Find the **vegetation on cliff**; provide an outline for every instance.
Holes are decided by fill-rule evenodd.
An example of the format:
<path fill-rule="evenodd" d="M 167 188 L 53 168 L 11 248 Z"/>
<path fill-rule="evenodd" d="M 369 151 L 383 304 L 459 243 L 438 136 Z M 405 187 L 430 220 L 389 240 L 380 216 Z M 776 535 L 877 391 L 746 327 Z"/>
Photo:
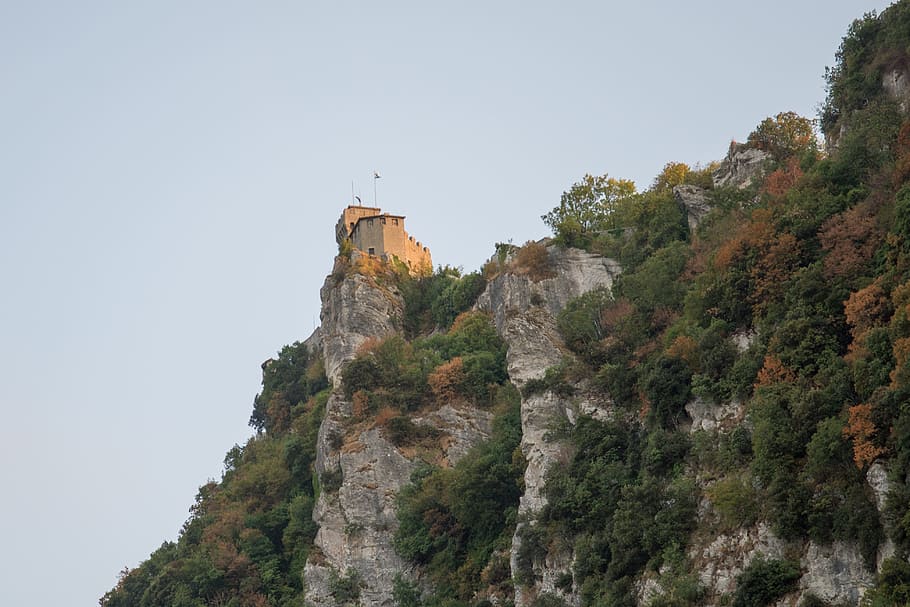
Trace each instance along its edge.
<path fill-rule="evenodd" d="M 201 487 L 177 542 L 166 542 L 136 569 L 123 571 L 118 585 L 99 601 L 104 607 L 194 607 L 204 605 L 236 606 L 300 605 L 301 582 L 300 573 L 311 549 L 316 530 L 311 514 L 319 486 L 312 473 L 317 433 L 329 394 L 321 360 L 300 343 L 282 348 L 278 358 L 263 364 L 263 389 L 255 399 L 251 425 L 262 431 L 226 454 L 221 482 L 209 482 Z"/>
<path fill-rule="evenodd" d="M 402 607 L 479 605 L 493 598 L 507 605 L 516 584 L 529 589 L 541 582 L 542 560 L 551 551 L 568 550 L 574 559 L 533 605 L 561 605 L 558 593 L 577 592 L 583 605 L 635 606 L 642 576 L 662 582 L 649 599 L 652 606 L 694 606 L 706 600 L 690 545 L 698 539 L 766 523 L 788 545 L 847 543 L 857 547 L 872 571 L 886 533 L 896 544 L 866 602 L 877 607 L 910 601 L 910 483 L 910 148 L 908 109 L 881 85 L 889 70 L 910 71 L 910 1 L 853 23 L 827 76 L 828 91 L 820 126 L 832 147 L 824 154 L 816 142 L 811 122 L 788 111 L 759 123 L 744 146 L 767 153 L 767 165 L 747 188 L 716 186 L 712 174 L 724 166 L 694 167 L 672 161 L 642 193 L 623 179 L 585 175 L 543 219 L 554 231 L 554 243 L 616 258 L 624 269 L 611 290 L 594 290 L 568 303 L 556 322 L 568 350 L 565 362 L 523 386 L 524 397 L 548 390 L 568 400 L 579 394 L 609 405 L 611 415 L 553 425 L 552 438 L 568 445 L 563 459 L 548 474 L 544 491 L 547 502 L 533 524 L 520 527 L 518 554 L 508 562 L 522 487 L 520 396 L 506 373 L 506 347 L 487 316 L 470 310 L 491 277 L 509 271 L 539 282 L 553 275 L 544 244 L 501 245 L 483 273 L 462 274 L 449 268 L 417 278 L 366 259 L 339 262 L 336 280 L 351 272 L 369 274 L 404 298 L 399 334 L 367 342 L 342 372 L 341 393 L 352 405 L 351 424 L 373 423 L 391 443 L 424 462 L 398 498 L 397 551 L 419 571 L 421 584 L 400 576 L 393 595 Z M 178 540 L 164 544 L 101 599 L 102 606 L 303 605 L 300 571 L 313 553 L 312 509 L 319 492 L 336 490 L 340 479 L 314 477 L 316 435 L 329 392 L 320 358 L 297 343 L 263 367 L 263 390 L 255 399 L 250 423 L 259 433 L 227 454 L 222 480 L 203 485 Z M 442 461 L 439 429 L 413 421 L 417 415 L 453 401 L 493 413 L 493 434 L 454 465 Z M 765 605 L 794 589 L 801 564 L 788 558 L 757 558 L 740 574 L 735 592 L 718 599 L 737 606 Z M 865 475 L 874 462 L 885 462 L 892 475 L 883 519 Z M 675 186 L 696 187 L 712 209 L 693 230 Z M 336 600 L 357 598 L 358 580 L 347 575 L 333 580 Z M 713 415 L 710 424 L 693 429 L 694 402 Z M 806 594 L 803 605 L 825 604 Z"/>

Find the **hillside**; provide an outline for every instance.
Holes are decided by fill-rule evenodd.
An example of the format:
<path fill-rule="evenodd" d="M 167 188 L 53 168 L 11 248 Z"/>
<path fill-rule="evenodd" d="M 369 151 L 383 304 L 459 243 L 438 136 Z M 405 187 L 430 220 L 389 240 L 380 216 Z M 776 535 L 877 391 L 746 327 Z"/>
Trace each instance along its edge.
<path fill-rule="evenodd" d="M 481 271 L 465 274 L 447 267 L 422 277 L 352 250 L 344 243 L 321 292 L 321 325 L 310 339 L 289 346 L 263 365 L 263 383 L 249 420 L 257 435 L 227 453 L 223 477 L 201 487 L 178 540 L 164 544 L 100 600 L 102 607 L 322 605 L 477 606 L 875 605 L 910 605 L 910 25 L 910 0 L 853 23 L 827 75 L 828 95 L 819 117 L 825 143 L 818 143 L 810 120 L 785 111 L 760 122 L 745 143 L 732 143 L 722 161 L 703 168 L 670 161 L 646 191 L 608 175 L 583 177 L 544 218 L 554 238 L 518 247 L 501 243 Z"/>

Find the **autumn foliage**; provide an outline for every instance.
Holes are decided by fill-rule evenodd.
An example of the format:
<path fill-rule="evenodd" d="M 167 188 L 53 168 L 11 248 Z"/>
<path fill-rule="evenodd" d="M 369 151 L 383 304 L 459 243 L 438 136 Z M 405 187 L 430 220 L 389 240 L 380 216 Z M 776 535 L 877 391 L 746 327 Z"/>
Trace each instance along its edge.
<path fill-rule="evenodd" d="M 853 445 L 854 461 L 857 467 L 861 469 L 865 467 L 886 451 L 882 448 L 877 446 L 873 443 L 876 433 L 876 429 L 872 419 L 872 407 L 868 404 L 859 404 L 849 408 L 849 421 L 843 432 L 845 437 L 850 439 Z"/>

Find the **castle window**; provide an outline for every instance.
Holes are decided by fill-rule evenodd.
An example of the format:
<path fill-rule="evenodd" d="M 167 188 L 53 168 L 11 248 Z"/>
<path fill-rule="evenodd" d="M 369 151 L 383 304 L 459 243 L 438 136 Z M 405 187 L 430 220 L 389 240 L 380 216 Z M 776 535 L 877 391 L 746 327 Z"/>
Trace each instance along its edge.
<path fill-rule="evenodd" d="M 394 218 L 392 220 L 392 224 L 397 226 L 398 224 L 398 219 Z"/>
<path fill-rule="evenodd" d="M 375 248 L 373 247 L 369 247 L 368 250 L 368 254 L 371 255 L 375 255 Z"/>
<path fill-rule="evenodd" d="M 380 220 L 382 224 L 386 224 L 386 218 L 384 217 L 383 216 Z"/>
<path fill-rule="evenodd" d="M 369 219 L 368 220 L 368 225 L 371 226 L 373 225 L 373 219 L 371 218 Z"/>

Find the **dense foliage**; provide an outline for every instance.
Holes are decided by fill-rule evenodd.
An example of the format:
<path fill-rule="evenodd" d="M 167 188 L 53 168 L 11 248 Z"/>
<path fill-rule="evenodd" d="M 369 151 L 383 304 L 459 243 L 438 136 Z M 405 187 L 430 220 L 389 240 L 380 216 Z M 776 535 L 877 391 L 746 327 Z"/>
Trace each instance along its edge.
<path fill-rule="evenodd" d="M 471 605 L 475 592 L 490 585 L 510 589 L 508 553 L 515 524 L 518 501 L 521 494 L 524 461 L 518 448 L 521 435 L 519 400 L 515 392 L 502 403 L 501 412 L 495 420 L 492 438 L 475 448 L 452 468 L 425 467 L 420 469 L 399 496 L 399 529 L 395 537 L 395 547 L 402 556 L 425 567 L 434 591 L 422 604 L 427 606 L 444 605 L 451 607 Z"/>
<path fill-rule="evenodd" d="M 693 491 L 681 481 L 697 471 L 717 478 L 705 489 L 721 529 L 732 529 L 764 519 L 783 539 L 855 542 L 871 567 L 884 531 L 864 475 L 871 463 L 886 455 L 894 474 L 885 523 L 902 556 L 910 553 L 909 493 L 903 473 L 910 464 L 910 252 L 910 125 L 881 86 L 882 70 L 905 66 L 910 40 L 910 3 L 899 3 L 879 17 L 869 15 L 852 26 L 829 78 L 828 123 L 850 110 L 836 150 L 827 157 L 818 152 L 809 121 L 787 111 L 762 121 L 747 142 L 771 154 L 763 179 L 740 191 L 700 184 L 714 209 L 694 233 L 685 229 L 684 212 L 671 197 L 672 184 L 695 183 L 694 172 L 671 162 L 649 191 L 628 196 L 604 212 L 620 227 L 578 237 L 554 225 L 557 241 L 618 257 L 626 269 L 611 291 L 593 291 L 570 303 L 559 317 L 559 327 L 569 347 L 588 368 L 589 385 L 628 410 L 628 420 L 606 423 L 582 420 L 568 435 L 576 449 L 573 459 L 550 476 L 544 528 L 528 539 L 543 550 L 568 532 L 573 538 L 577 559 L 573 576 L 586 604 L 625 605 L 631 574 L 664 561 L 664 552 L 686 545 Z M 692 449 L 679 430 L 689 420 L 685 407 L 694 396 L 717 406 L 732 399 L 745 400 L 750 427 L 695 433 Z M 783 562 L 761 561 L 745 573 L 733 604 L 762 604 L 787 591 L 796 573 Z M 652 504 L 668 503 L 667 491 L 674 491 L 673 524 L 664 529 Z M 564 364 L 551 370 L 542 388 L 555 388 L 568 369 L 578 377 L 578 364 Z M 619 523 L 631 513 L 646 513 L 637 537 Z M 646 445 L 660 445 L 667 455 L 648 466 Z"/>
<path fill-rule="evenodd" d="M 553 229 L 555 245 L 579 247 L 619 260 L 624 270 L 611 289 L 594 290 L 568 303 L 556 322 L 568 349 L 562 363 L 521 388 L 525 397 L 547 391 L 569 402 L 582 397 L 608 405 L 610 415 L 554 422 L 550 437 L 567 447 L 545 482 L 546 505 L 533 522 L 516 519 L 522 484 L 520 397 L 507 378 L 505 346 L 486 314 L 469 311 L 491 277 L 506 271 L 540 282 L 554 275 L 546 246 L 501 244 L 481 275 L 445 268 L 421 278 L 365 260 L 339 265 L 337 279 L 352 271 L 368 273 L 405 300 L 399 335 L 368 342 L 343 372 L 341 392 L 352 404 L 351 426 L 367 421 L 424 462 L 399 496 L 396 550 L 422 573 L 421 586 L 401 575 L 391 590 L 400 607 L 471 606 L 509 600 L 516 584 L 533 587 L 548 553 L 572 554 L 553 591 L 536 595 L 535 606 L 562 605 L 561 592 L 578 591 L 583 605 L 632 606 L 639 576 L 659 581 L 652 607 L 699 605 L 705 599 L 688 546 L 693 541 L 766 522 L 791 548 L 842 541 L 857 546 L 871 568 L 886 531 L 897 554 L 884 562 L 866 601 L 874 607 L 910 602 L 910 341 L 910 119 L 881 83 L 888 72 L 910 66 L 910 1 L 853 22 L 827 75 L 828 95 L 820 119 L 830 150 L 822 154 L 807 119 L 784 111 L 758 124 L 744 145 L 769 152 L 768 166 L 748 188 L 715 187 L 712 174 L 717 168 L 668 163 L 645 192 L 625 180 L 586 174 L 543 219 Z M 318 492 L 338 489 L 340 476 L 313 477 L 316 433 L 328 394 L 322 362 L 296 343 L 266 365 L 250 423 L 259 433 L 227 454 L 223 479 L 203 486 L 177 542 L 166 542 L 100 600 L 103 606 L 302 605 L 300 574 L 315 535 L 312 510 Z M 493 436 L 451 467 L 440 465 L 440 430 L 414 421 L 415 414 L 452 401 L 476 406 L 495 414 Z M 761 557 L 744 568 L 731 595 L 715 599 L 733 606 L 767 605 L 795 589 L 798 563 Z M 692 231 L 672 189 L 680 185 L 699 186 L 713 211 Z M 865 474 L 880 461 L 891 471 L 884 517 L 880 517 Z M 338 602 L 356 601 L 361 588 L 357 572 L 334 572 L 328 586 Z M 689 428 L 694 404 L 720 420 L 701 429 Z M 520 540 L 513 564 L 507 554 L 514 532 Z M 807 594 L 802 604 L 822 604 Z"/>
<path fill-rule="evenodd" d="M 118 585 L 100 600 L 102 607 L 199 607 L 208 605 L 237 606 L 302 606 L 302 582 L 300 573 L 309 553 L 316 530 L 311 516 L 316 496 L 312 465 L 315 454 L 316 437 L 328 395 L 322 361 L 298 343 L 283 348 L 277 358 L 263 365 L 263 391 L 256 397 L 251 425 L 266 432 L 253 436 L 243 447 L 236 446 L 225 456 L 225 469 L 220 482 L 209 482 L 201 488 L 177 542 L 166 542 L 135 570 L 124 570 Z"/>

